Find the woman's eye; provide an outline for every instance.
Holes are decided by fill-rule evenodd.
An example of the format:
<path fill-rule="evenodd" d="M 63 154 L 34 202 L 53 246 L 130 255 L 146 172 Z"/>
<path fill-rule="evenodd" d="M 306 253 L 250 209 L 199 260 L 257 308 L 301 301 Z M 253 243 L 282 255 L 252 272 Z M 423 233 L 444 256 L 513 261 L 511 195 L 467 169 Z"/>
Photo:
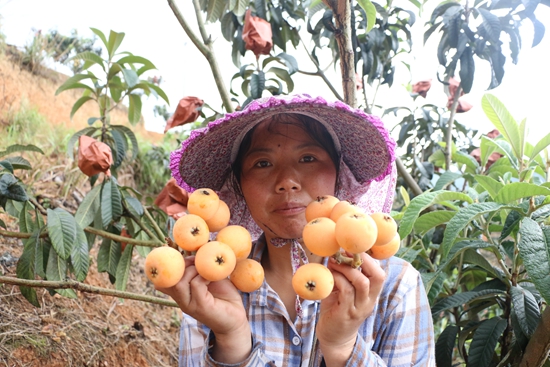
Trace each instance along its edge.
<path fill-rule="evenodd" d="M 258 161 L 255 165 L 256 167 L 261 168 L 269 167 L 270 165 L 271 164 L 267 161 Z"/>
<path fill-rule="evenodd" d="M 303 156 L 305 157 L 301 158 L 301 161 L 307 163 L 313 162 L 315 161 L 315 157 L 311 156 Z"/>

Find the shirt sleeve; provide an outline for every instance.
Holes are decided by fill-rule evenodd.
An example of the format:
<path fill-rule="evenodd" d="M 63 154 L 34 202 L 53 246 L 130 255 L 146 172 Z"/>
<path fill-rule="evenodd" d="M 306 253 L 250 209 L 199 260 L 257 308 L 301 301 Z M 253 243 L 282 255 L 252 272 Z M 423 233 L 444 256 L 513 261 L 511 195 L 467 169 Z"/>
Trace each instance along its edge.
<path fill-rule="evenodd" d="M 368 343 L 369 336 L 359 335 L 353 352 L 346 366 L 351 367 L 367 366 L 372 367 L 376 366 L 409 367 L 413 366 L 422 367 L 435 367 L 433 322 L 430 307 L 420 275 L 411 265 L 400 273 L 398 279 L 390 277 L 385 282 L 393 282 L 394 286 L 388 288 L 385 294 L 381 295 L 381 304 L 387 306 L 379 308 L 386 311 L 372 315 L 380 322 L 380 327 L 375 328 L 374 343 Z"/>
<path fill-rule="evenodd" d="M 253 340 L 253 348 L 248 358 L 241 363 L 233 364 L 228 364 L 215 361 L 209 353 L 210 347 L 213 343 L 214 335 L 209 329 L 192 318 L 184 314 L 182 320 L 180 336 L 179 367 L 184 367 L 268 367 L 276 365 L 264 355 L 261 342 Z"/>

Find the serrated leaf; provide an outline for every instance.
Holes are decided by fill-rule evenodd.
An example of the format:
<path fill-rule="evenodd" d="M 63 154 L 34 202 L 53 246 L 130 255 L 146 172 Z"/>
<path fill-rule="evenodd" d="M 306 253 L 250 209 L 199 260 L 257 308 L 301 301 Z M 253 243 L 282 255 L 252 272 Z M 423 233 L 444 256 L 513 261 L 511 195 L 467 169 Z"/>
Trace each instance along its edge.
<path fill-rule="evenodd" d="M 436 365 L 439 367 L 453 367 L 453 360 L 452 356 L 454 347 L 456 343 L 459 330 L 458 326 L 454 325 L 448 325 L 445 329 L 439 336 L 436 343 L 435 349 Z"/>
<path fill-rule="evenodd" d="M 137 139 L 135 135 L 128 127 L 121 125 L 110 125 L 113 129 L 118 131 L 125 135 L 130 141 L 132 145 L 132 154 L 131 159 L 135 159 L 136 158 L 139 151 L 138 143 Z"/>
<path fill-rule="evenodd" d="M 461 82 L 460 82 L 465 94 L 466 93 L 470 93 L 473 84 L 475 72 L 475 63 L 473 57 L 474 53 L 471 47 L 466 47 L 460 56 L 460 69 L 459 74 Z"/>
<path fill-rule="evenodd" d="M 524 263 L 527 273 L 535 286 L 547 303 L 550 303 L 550 227 L 541 228 L 539 224 L 530 218 L 524 218 L 521 223 L 519 232 L 520 238 L 517 245 L 519 250 L 519 254 Z"/>
<path fill-rule="evenodd" d="M 263 90 L 265 89 L 265 73 L 262 71 L 258 71 L 258 72 L 251 75 L 250 84 L 250 93 L 252 98 L 255 99 L 261 98 Z"/>
<path fill-rule="evenodd" d="M 14 157 L 7 157 L 4 161 L 0 162 L 0 165 L 2 162 L 6 162 L 10 164 L 12 168 L 12 170 L 20 169 L 31 170 L 32 168 L 31 163 L 27 160 L 24 158 L 20 156 L 16 156 Z"/>
<path fill-rule="evenodd" d="M 7 147 L 8 148 L 4 151 L 0 151 L 0 157 L 1 157 L 17 152 L 23 152 L 27 151 L 36 152 L 40 153 L 44 155 L 45 154 L 40 148 L 36 146 L 31 144 L 25 145 L 18 144 L 14 144 Z"/>
<path fill-rule="evenodd" d="M 521 160 L 520 151 L 520 136 L 518 124 L 500 100 L 499 100 L 494 96 L 490 94 L 485 94 L 482 98 L 482 108 L 486 115 L 497 129 L 506 139 L 510 143 L 517 159 Z"/>
<path fill-rule="evenodd" d="M 463 261 L 464 263 L 476 265 L 487 272 L 490 275 L 496 278 L 502 278 L 503 276 L 502 272 L 497 270 L 497 268 L 493 267 L 486 258 L 475 250 L 469 249 L 464 252 Z"/>
<path fill-rule="evenodd" d="M 120 133 L 120 131 L 113 129 L 110 132 L 113 138 L 115 145 L 115 154 L 113 167 L 118 168 L 123 161 L 126 155 L 126 143 L 124 135 Z"/>
<path fill-rule="evenodd" d="M 528 197 L 542 195 L 546 196 L 550 195 L 550 189 L 543 186 L 538 185 L 525 182 L 515 182 L 506 185 L 502 188 L 494 198 L 495 202 L 506 204 L 508 204 L 520 199 Z"/>
<path fill-rule="evenodd" d="M 35 248 L 32 241 L 27 241 L 24 248 L 22 253 L 17 263 L 16 270 L 17 278 L 24 279 L 35 280 Z M 36 307 L 40 307 L 35 288 L 24 286 L 20 286 L 19 288 L 22 294 L 30 303 Z M 39 234 L 38 230 L 35 234 Z"/>
<path fill-rule="evenodd" d="M 541 317 L 540 309 L 536 300 L 532 293 L 521 287 L 513 285 L 510 291 L 513 305 L 520 326 L 524 334 L 530 338 L 532 336 L 540 321 Z"/>
<path fill-rule="evenodd" d="M 74 245 L 72 247 L 71 256 L 70 254 L 71 263 L 75 272 L 75 276 L 78 281 L 84 281 L 88 273 L 89 267 L 89 250 L 87 238 L 84 232 L 80 226 L 76 223 L 76 236 Z"/>
<path fill-rule="evenodd" d="M 117 267 L 116 272 L 116 279 L 115 286 L 116 290 L 125 291 L 128 280 L 131 266 L 132 254 L 134 245 L 128 244 L 123 252 Z"/>
<path fill-rule="evenodd" d="M 31 206 L 27 200 L 26 202 L 24 202 L 22 210 L 20 211 L 19 218 L 19 231 L 22 233 L 32 233 L 34 230 L 34 223 L 32 218 L 28 210 L 32 208 L 29 207 Z"/>
<path fill-rule="evenodd" d="M 456 213 L 455 211 L 443 210 L 439 210 L 437 211 L 429 212 L 424 214 L 417 219 L 414 224 L 414 231 L 417 233 L 422 234 L 437 226 L 448 222 Z"/>
<path fill-rule="evenodd" d="M 105 238 L 99 248 L 97 262 L 98 272 L 106 272 L 113 276 L 116 276 L 116 271 L 121 254 L 121 247 L 120 243 Z"/>
<path fill-rule="evenodd" d="M 141 97 L 135 94 L 131 94 L 127 97 L 129 97 L 129 101 L 128 118 L 130 123 L 132 124 L 136 124 L 140 120 L 141 116 L 142 104 Z"/>
<path fill-rule="evenodd" d="M 505 185 L 503 183 L 496 180 L 488 176 L 480 175 L 475 175 L 475 181 L 481 186 L 488 192 L 492 199 L 494 199 L 500 191 Z"/>
<path fill-rule="evenodd" d="M 249 0 L 237 0 L 232 10 L 233 12 L 236 16 L 240 16 L 244 15 L 245 12 L 249 2 Z"/>
<path fill-rule="evenodd" d="M 144 208 L 139 200 L 131 196 L 127 195 L 125 195 L 124 199 L 127 205 L 126 206 L 131 213 L 135 216 L 139 218 L 139 217 L 143 216 L 144 212 Z"/>
<path fill-rule="evenodd" d="M 74 146 L 78 140 L 80 136 L 85 135 L 90 136 L 99 129 L 95 127 L 87 127 L 75 133 L 69 140 L 67 144 L 67 153 L 70 159 L 74 160 Z"/>
<path fill-rule="evenodd" d="M 111 186 L 109 181 L 104 181 L 101 186 L 102 187 L 101 194 L 101 203 L 100 210 L 101 208 L 102 227 L 107 228 L 110 224 L 113 219 L 112 207 L 111 202 Z"/>
<path fill-rule="evenodd" d="M 408 236 L 413 227 L 414 223 L 421 212 L 432 205 L 442 202 L 452 200 L 459 200 L 471 203 L 472 199 L 468 195 L 461 193 L 449 191 L 445 191 L 440 191 L 426 192 L 412 199 L 411 202 L 405 211 L 399 226 L 399 233 L 402 239 Z"/>
<path fill-rule="evenodd" d="M 445 189 L 446 187 L 457 179 L 461 177 L 462 177 L 462 173 L 458 172 L 445 171 L 439 178 L 436 183 L 433 190 L 436 191 Z"/>
<path fill-rule="evenodd" d="M 100 202 L 101 186 L 95 186 L 88 193 L 84 198 L 82 202 L 79 206 L 75 214 L 75 220 L 78 225 L 82 228 L 89 226 L 94 220 L 94 218 L 100 206 Z"/>
<path fill-rule="evenodd" d="M 28 200 L 27 194 L 24 188 L 17 178 L 10 173 L 0 176 L 0 197 L 17 201 L 24 202 Z"/>
<path fill-rule="evenodd" d="M 501 30 L 501 26 L 499 17 L 495 15 L 488 10 L 481 8 L 477 8 L 483 19 L 482 25 L 485 30 L 489 36 L 490 42 L 498 42 L 500 39 Z"/>
<path fill-rule="evenodd" d="M 488 202 L 486 203 L 475 203 L 460 209 L 452 219 L 450 220 L 445 229 L 443 241 L 440 246 L 440 250 L 443 256 L 447 256 L 460 232 L 474 219 L 480 215 L 497 210 L 503 205 L 492 202 Z"/>
<path fill-rule="evenodd" d="M 123 211 L 122 199 L 122 195 L 118 186 L 116 179 L 112 178 L 111 178 L 110 182 L 111 188 L 111 197 L 112 217 L 115 221 L 116 220 L 122 215 Z"/>
<path fill-rule="evenodd" d="M 46 275 L 48 280 L 57 281 L 64 281 L 67 276 L 67 264 L 66 259 L 61 258 L 56 251 L 50 251 L 46 269 Z M 71 289 L 56 289 L 55 291 L 61 295 L 73 299 L 77 298 L 76 292 Z"/>
<path fill-rule="evenodd" d="M 491 365 L 492 359 L 498 340 L 506 328 L 508 324 L 506 320 L 499 317 L 495 317 L 491 319 L 483 321 L 480 326 L 476 329 L 470 346 L 467 367 L 487 367 Z"/>
<path fill-rule="evenodd" d="M 71 214 L 60 208 L 52 209 L 47 209 L 47 218 L 48 222 L 47 225 L 48 233 L 52 243 L 52 245 L 55 250 L 63 260 L 67 260 L 71 253 L 71 249 L 76 238 L 76 223 L 73 216 Z"/>
<path fill-rule="evenodd" d="M 442 311 L 444 311 L 456 307 L 460 307 L 465 304 L 473 301 L 482 299 L 491 298 L 500 295 L 505 296 L 506 292 L 498 289 L 485 289 L 487 290 L 476 291 L 478 292 L 470 291 L 456 293 L 447 297 L 442 299 L 434 304 L 431 309 L 432 311 L 432 315 L 435 315 Z"/>

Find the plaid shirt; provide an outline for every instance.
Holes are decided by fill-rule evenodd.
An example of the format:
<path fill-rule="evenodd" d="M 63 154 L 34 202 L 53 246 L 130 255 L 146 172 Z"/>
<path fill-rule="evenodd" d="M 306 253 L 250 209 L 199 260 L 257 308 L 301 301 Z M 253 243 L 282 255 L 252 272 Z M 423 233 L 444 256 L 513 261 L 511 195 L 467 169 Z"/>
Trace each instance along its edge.
<path fill-rule="evenodd" d="M 347 367 L 371 366 L 412 367 L 410 366 L 429 367 L 435 366 L 433 324 L 430 308 L 419 273 L 408 262 L 395 257 L 379 263 L 386 273 L 386 278 L 379 300 L 371 316 L 367 318 L 359 330 L 354 350 L 346 365 Z M 210 366 L 268 367 L 325 366 L 317 345 L 314 346 L 314 333 L 320 302 L 303 300 L 302 304 L 303 316 L 295 321 L 290 320 L 284 304 L 275 291 L 265 282 L 257 291 L 242 294 L 244 305 L 248 312 L 253 338 L 253 349 L 249 357 L 241 363 L 228 365 L 214 361 L 207 352 L 212 336 L 208 328 L 184 313 L 181 327 L 179 367 Z M 251 257 L 259 261 L 265 247 L 265 242 L 258 240 L 254 245 Z"/>

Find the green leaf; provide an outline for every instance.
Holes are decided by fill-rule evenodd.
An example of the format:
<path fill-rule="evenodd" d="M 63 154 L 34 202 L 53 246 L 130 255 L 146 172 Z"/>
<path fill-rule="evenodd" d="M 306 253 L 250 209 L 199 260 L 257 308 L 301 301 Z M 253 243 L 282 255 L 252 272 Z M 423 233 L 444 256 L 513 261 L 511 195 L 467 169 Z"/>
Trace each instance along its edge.
<path fill-rule="evenodd" d="M 461 82 L 462 87 L 465 93 L 470 93 L 473 83 L 475 71 L 475 63 L 473 57 L 474 52 L 471 47 L 466 47 L 460 56 L 460 69 L 459 74 Z"/>
<path fill-rule="evenodd" d="M 468 195 L 461 193 L 441 190 L 441 191 L 426 192 L 412 199 L 410 204 L 405 211 L 399 226 L 399 233 L 402 239 L 408 236 L 413 227 L 414 223 L 421 212 L 432 205 L 449 200 L 459 200 L 471 203 L 472 199 Z"/>
<path fill-rule="evenodd" d="M 125 33 L 121 32 L 116 32 L 111 30 L 109 36 L 107 47 L 108 54 L 110 59 L 114 56 L 116 51 L 125 37 Z"/>
<path fill-rule="evenodd" d="M 34 145 L 30 144 L 26 145 L 15 144 L 7 147 L 5 151 L 0 151 L 0 157 L 1 157 L 17 152 L 26 152 L 24 151 L 36 152 L 40 153 L 44 155 L 45 153 L 38 147 Z"/>
<path fill-rule="evenodd" d="M 490 275 L 496 278 L 502 279 L 504 276 L 501 270 L 497 268 L 492 266 L 486 258 L 475 250 L 469 249 L 464 252 L 463 263 L 476 265 L 487 272 Z"/>
<path fill-rule="evenodd" d="M 122 72 L 124 76 L 124 79 L 129 88 L 131 88 L 137 85 L 139 81 L 139 78 L 137 74 L 134 70 L 128 69 L 122 69 Z"/>
<path fill-rule="evenodd" d="M 93 221 L 96 214 L 100 206 L 100 202 L 101 186 L 95 186 L 88 193 L 84 198 L 82 202 L 79 206 L 75 214 L 75 219 L 77 224 L 82 228 L 89 226 Z"/>
<path fill-rule="evenodd" d="M 125 201 L 127 205 L 126 206 L 131 213 L 135 216 L 139 218 L 139 217 L 143 216 L 144 212 L 144 208 L 139 200 L 131 196 L 127 195 L 125 195 L 124 200 Z"/>
<path fill-rule="evenodd" d="M 490 94 L 485 94 L 482 98 L 482 107 L 486 115 L 493 124 L 511 145 L 517 159 L 521 161 L 522 157 L 520 155 L 521 150 L 520 145 L 520 136 L 518 124 L 503 104 L 494 96 Z"/>
<path fill-rule="evenodd" d="M 239 17 L 240 16 L 244 15 L 245 12 L 249 2 L 249 0 L 236 0 L 235 6 L 234 6 L 232 10 L 235 15 Z"/>
<path fill-rule="evenodd" d="M 93 52 L 87 51 L 86 51 L 76 55 L 67 61 L 69 61 L 80 60 L 85 61 L 85 65 L 84 69 L 87 69 L 93 65 L 98 64 L 105 72 L 105 68 L 104 61 L 100 56 Z"/>
<path fill-rule="evenodd" d="M 439 336 L 436 343 L 435 349 L 436 365 L 439 367 L 453 367 L 453 360 L 452 356 L 454 347 L 456 343 L 459 330 L 458 326 L 454 325 L 448 325 L 445 329 Z"/>
<path fill-rule="evenodd" d="M 121 125 L 110 125 L 113 129 L 118 131 L 126 136 L 130 141 L 132 145 L 132 154 L 131 158 L 132 160 L 136 158 L 139 151 L 138 142 L 136 137 L 134 133 L 128 127 Z"/>
<path fill-rule="evenodd" d="M 134 245 L 128 244 L 123 252 L 117 267 L 116 272 L 116 279 L 115 286 L 116 290 L 125 291 L 128 280 L 131 266 L 132 254 Z"/>
<path fill-rule="evenodd" d="M 98 130 L 98 128 L 94 127 L 88 127 L 79 131 L 72 136 L 69 140 L 67 144 L 67 153 L 70 159 L 74 160 L 74 146 L 79 139 L 82 135 L 90 136 Z"/>
<path fill-rule="evenodd" d="M 74 104 L 71 110 L 70 115 L 70 119 L 72 119 L 74 115 L 80 108 L 83 105 L 87 102 L 94 99 L 90 96 L 83 96 L 77 100 Z"/>
<path fill-rule="evenodd" d="M 491 365 L 492 359 L 498 340 L 506 328 L 508 324 L 506 320 L 499 317 L 495 317 L 491 319 L 483 321 L 480 326 L 476 329 L 470 346 L 467 367 L 487 367 Z"/>
<path fill-rule="evenodd" d="M 358 0 L 358 4 L 362 7 L 366 14 L 367 20 L 367 26 L 365 30 L 365 33 L 367 33 L 373 28 L 376 23 L 376 8 L 372 3 L 370 0 Z"/>
<path fill-rule="evenodd" d="M 64 281 L 67 276 L 67 264 L 66 259 L 61 258 L 56 251 L 50 251 L 49 254 L 48 261 L 46 269 L 46 275 L 48 280 L 59 281 Z M 55 291 L 61 295 L 73 299 L 77 298 L 76 292 L 71 289 L 56 289 Z"/>
<path fill-rule="evenodd" d="M 462 173 L 458 172 L 445 171 L 439 178 L 436 183 L 433 190 L 436 191 L 445 189 L 446 187 L 457 179 L 461 177 L 462 177 Z"/>
<path fill-rule="evenodd" d="M 492 202 L 487 202 L 485 203 L 475 203 L 460 209 L 452 219 L 450 220 L 445 229 L 443 241 L 440 246 L 440 250 L 443 256 L 447 256 L 453 245 L 453 243 L 463 229 L 474 219 L 478 216 L 483 214 L 497 210 L 503 205 Z"/>
<path fill-rule="evenodd" d="M 403 186 L 399 186 L 400 193 L 402 197 L 406 207 L 407 206 L 410 204 L 410 197 L 405 187 Z"/>
<path fill-rule="evenodd" d="M 492 199 L 494 199 L 502 188 L 505 186 L 503 183 L 496 180 L 488 176 L 480 175 L 475 175 L 475 181 L 481 186 L 488 192 Z"/>
<path fill-rule="evenodd" d="M 495 15 L 488 10 L 481 8 L 477 8 L 483 19 L 482 26 L 487 32 L 488 35 L 491 42 L 500 42 L 501 26 L 499 17 Z"/>
<path fill-rule="evenodd" d="M 86 235 L 80 226 L 76 223 L 76 236 L 74 245 L 72 246 L 72 250 L 70 256 L 72 266 L 73 266 L 76 278 L 79 281 L 84 281 L 88 273 L 89 267 L 89 254 L 88 249 L 89 249 Z"/>
<path fill-rule="evenodd" d="M 273 73 L 280 79 L 286 83 L 287 87 L 288 93 L 292 92 L 294 88 L 294 83 L 288 71 L 282 68 L 275 67 L 271 67 L 267 72 L 268 73 Z"/>
<path fill-rule="evenodd" d="M 255 99 L 261 98 L 263 90 L 265 89 L 265 73 L 262 71 L 258 71 L 258 72 L 251 75 L 250 86 L 250 90 L 251 96 L 254 100 Z"/>
<path fill-rule="evenodd" d="M 436 211 L 430 212 L 424 214 L 417 219 L 414 224 L 414 231 L 420 234 L 425 233 L 431 229 L 437 226 L 448 222 L 456 213 L 455 211 L 443 210 Z"/>
<path fill-rule="evenodd" d="M 0 162 L 1 165 L 3 163 L 1 162 L 6 162 L 11 165 L 12 170 L 20 169 L 31 170 L 32 168 L 31 163 L 27 160 L 24 158 L 20 156 L 16 156 L 14 157 L 7 157 L 4 161 Z"/>
<path fill-rule="evenodd" d="M 111 204 L 112 200 L 111 185 L 109 181 L 104 181 L 101 186 L 102 187 L 101 194 L 101 207 L 100 205 L 101 212 L 102 224 L 103 228 L 107 228 L 110 224 L 113 219 L 112 206 Z"/>
<path fill-rule="evenodd" d="M 139 63 L 147 66 L 151 69 L 156 69 L 155 65 L 149 60 L 143 57 L 131 55 L 120 58 L 116 62 L 121 65 L 128 63 L 129 64 Z"/>
<path fill-rule="evenodd" d="M 282 59 L 286 66 L 287 66 L 289 74 L 292 75 L 298 71 L 299 70 L 298 63 L 295 57 L 289 54 L 282 52 L 277 55 L 277 58 Z"/>
<path fill-rule="evenodd" d="M 482 136 L 480 145 L 481 157 L 480 155 L 481 166 L 486 167 L 488 160 L 494 151 L 495 151 L 496 147 L 492 142 L 492 139 L 489 138 L 485 136 Z"/>
<path fill-rule="evenodd" d="M 530 338 L 533 334 L 541 319 L 541 313 L 537 301 L 531 292 L 519 286 L 512 286 L 510 291 L 513 305 L 520 327 L 524 334 Z"/>
<path fill-rule="evenodd" d="M 98 272 L 106 272 L 115 277 L 118 263 L 120 259 L 121 253 L 121 247 L 120 243 L 105 238 L 100 246 L 98 253 L 97 262 Z"/>
<path fill-rule="evenodd" d="M 47 228 L 50 239 L 55 250 L 63 260 L 67 260 L 71 253 L 73 245 L 76 239 L 76 231 L 77 231 L 75 219 L 71 214 L 60 208 L 56 208 L 54 209 L 47 209 L 47 221 L 48 219 Z"/>
<path fill-rule="evenodd" d="M 215 22 L 219 20 L 224 13 L 227 4 L 227 0 L 210 0 L 208 3 L 206 22 Z"/>
<path fill-rule="evenodd" d="M 475 158 L 468 154 L 464 153 L 460 151 L 457 151 L 452 154 L 452 160 L 458 163 L 464 164 L 468 169 L 465 171 L 475 174 L 480 166 L 479 167 L 479 163 L 475 160 Z"/>
<path fill-rule="evenodd" d="M 103 32 L 100 30 L 99 29 L 90 27 L 90 28 L 102 41 L 105 46 L 109 45 L 108 44 L 107 40 Z"/>
<path fill-rule="evenodd" d="M 24 188 L 17 178 L 10 173 L 0 176 L 0 197 L 17 201 L 24 202 L 28 200 L 27 194 Z"/>
<path fill-rule="evenodd" d="M 156 94 L 162 98 L 167 104 L 170 104 L 169 99 L 165 92 L 158 86 L 152 83 L 147 83 L 150 89 L 151 89 L 156 92 Z"/>
<path fill-rule="evenodd" d="M 524 218 L 521 223 L 519 232 L 520 238 L 517 245 L 519 250 L 519 254 L 524 263 L 528 275 L 541 295 L 548 304 L 550 301 L 550 227 L 541 228 L 539 224 L 530 218 Z"/>
<path fill-rule="evenodd" d="M 543 150 L 547 148 L 550 144 L 550 133 L 549 133 L 536 143 L 536 144 L 531 153 L 529 157 L 530 160 L 532 160 Z"/>
<path fill-rule="evenodd" d="M 35 279 L 35 259 L 36 253 L 35 248 L 36 240 L 41 232 L 38 229 L 27 242 L 26 240 L 23 251 L 17 263 L 16 272 L 17 278 L 33 280 Z M 35 289 L 31 287 L 23 286 L 19 286 L 21 293 L 30 303 L 36 307 L 40 307 L 40 305 Z"/>
<path fill-rule="evenodd" d="M 14 168 L 12 164 L 6 160 L 2 160 L 1 162 L 0 160 L 0 166 L 4 169 L 8 171 L 12 174 L 14 173 Z"/>
<path fill-rule="evenodd" d="M 436 315 L 441 312 L 455 307 L 460 307 L 463 305 L 473 301 L 490 298 L 493 298 L 500 295 L 505 296 L 506 292 L 502 290 L 496 289 L 485 289 L 487 290 L 475 291 L 469 291 L 457 293 L 444 298 L 440 300 L 433 305 L 431 309 L 432 315 Z"/>
<path fill-rule="evenodd" d="M 32 233 L 34 230 L 34 225 L 33 220 L 29 212 L 27 211 L 29 210 L 31 205 L 28 201 L 23 202 L 23 207 L 19 214 L 19 228 L 20 232 L 25 233 Z"/>
<path fill-rule="evenodd" d="M 494 198 L 495 202 L 503 203 L 504 204 L 508 204 L 520 199 L 528 197 L 542 195 L 546 196 L 550 195 L 550 189 L 543 186 L 538 185 L 525 182 L 516 182 L 505 185 Z"/>
<path fill-rule="evenodd" d="M 110 131 L 114 141 L 116 149 L 115 150 L 114 164 L 112 165 L 116 168 L 120 166 L 124 159 L 126 155 L 126 143 L 125 136 L 118 130 L 113 129 Z"/>
<path fill-rule="evenodd" d="M 128 118 L 130 123 L 132 124 L 136 124 L 140 120 L 141 116 L 142 104 L 141 97 L 135 94 L 131 94 L 127 97 L 129 97 L 129 101 Z"/>

